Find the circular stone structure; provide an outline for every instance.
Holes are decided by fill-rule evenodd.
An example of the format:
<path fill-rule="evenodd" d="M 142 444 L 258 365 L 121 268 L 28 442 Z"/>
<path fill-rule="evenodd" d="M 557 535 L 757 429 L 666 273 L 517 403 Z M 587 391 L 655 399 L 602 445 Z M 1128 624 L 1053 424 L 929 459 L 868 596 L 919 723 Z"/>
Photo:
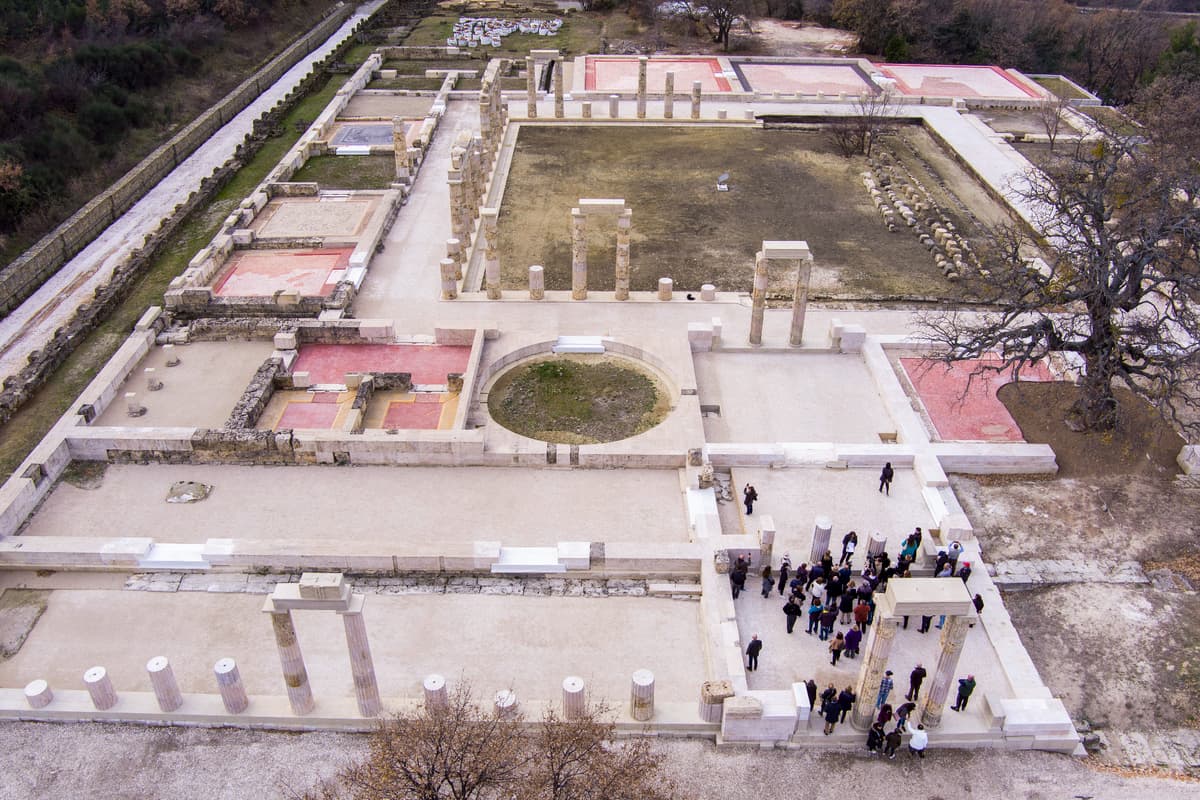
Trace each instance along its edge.
<path fill-rule="evenodd" d="M 592 444 L 622 440 L 641 433 L 662 422 L 671 409 L 664 382 L 646 366 L 632 359 L 608 354 L 561 354 L 541 356 L 515 364 L 502 373 L 490 390 L 487 403 L 491 417 L 502 426 L 523 436 L 543 441 L 564 444 Z"/>

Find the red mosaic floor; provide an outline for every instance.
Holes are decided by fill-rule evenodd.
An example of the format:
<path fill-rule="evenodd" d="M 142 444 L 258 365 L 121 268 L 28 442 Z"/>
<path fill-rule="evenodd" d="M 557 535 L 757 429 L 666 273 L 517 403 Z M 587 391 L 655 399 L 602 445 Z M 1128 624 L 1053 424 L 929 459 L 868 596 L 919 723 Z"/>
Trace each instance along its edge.
<path fill-rule="evenodd" d="M 358 345 L 337 345 L 311 344 L 302 346 L 292 372 L 308 372 L 313 383 L 326 384 L 343 384 L 345 374 L 353 372 L 366 373 L 376 372 L 411 373 L 413 384 L 446 384 L 448 373 L 465 373 L 471 350 L 470 346 L 402 345 L 364 344 Z"/>
<path fill-rule="evenodd" d="M 716 58 L 668 58 L 652 57 L 647 64 L 647 88 L 650 93 L 661 93 L 665 84 L 665 74 L 673 71 L 675 92 L 679 95 L 690 94 L 693 82 L 700 81 L 704 92 L 731 92 L 731 86 Z M 586 57 L 585 90 L 629 94 L 636 93 L 638 80 L 638 58 Z"/>
<path fill-rule="evenodd" d="M 213 294 L 222 297 L 269 297 L 279 290 L 295 290 L 306 296 L 328 296 L 333 290 L 348 266 L 352 248 L 300 251 L 290 250 L 282 251 L 260 250 L 234 251 L 223 274 L 214 285 Z"/>
<path fill-rule="evenodd" d="M 1037 92 L 1015 80 L 1003 70 L 994 66 L 897 64 L 875 64 L 877 68 L 885 75 L 896 80 L 896 88 L 905 95 L 962 98 L 989 98 L 1028 99 L 1042 97 Z"/>
<path fill-rule="evenodd" d="M 964 397 L 963 390 L 968 384 L 968 378 L 980 361 L 967 361 L 946 365 L 919 358 L 901 358 L 900 362 L 916 390 L 940 438 L 949 441 L 973 441 L 1024 442 L 1020 429 L 995 394 L 1000 387 L 1012 381 L 1011 372 L 978 374 L 971 380 L 969 392 Z M 1054 379 L 1047 367 L 1039 365 L 1021 370 L 1021 381 L 1048 381 Z"/>
<path fill-rule="evenodd" d="M 435 430 L 439 428 L 439 422 L 443 407 L 438 398 L 434 397 L 432 402 L 422 402 L 418 394 L 416 402 L 393 402 L 389 404 L 382 428 L 387 429 L 414 429 Z"/>

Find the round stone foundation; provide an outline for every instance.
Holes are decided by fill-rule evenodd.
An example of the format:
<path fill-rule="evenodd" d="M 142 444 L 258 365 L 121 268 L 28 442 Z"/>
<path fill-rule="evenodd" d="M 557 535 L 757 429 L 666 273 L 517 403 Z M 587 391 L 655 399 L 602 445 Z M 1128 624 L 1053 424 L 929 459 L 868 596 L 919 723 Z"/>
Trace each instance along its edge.
<path fill-rule="evenodd" d="M 669 394 L 661 378 L 637 360 L 609 354 L 562 354 L 540 356 L 514 364 L 498 377 L 488 394 L 488 409 L 493 420 L 509 430 L 532 439 L 562 444 L 593 444 L 621 440 L 640 434 L 663 421 L 670 410 Z"/>

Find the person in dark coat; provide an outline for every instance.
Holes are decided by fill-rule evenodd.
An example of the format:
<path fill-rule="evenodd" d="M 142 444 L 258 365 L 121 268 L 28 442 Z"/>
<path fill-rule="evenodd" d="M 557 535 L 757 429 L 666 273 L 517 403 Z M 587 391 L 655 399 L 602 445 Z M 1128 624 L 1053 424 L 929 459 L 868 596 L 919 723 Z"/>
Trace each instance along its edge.
<path fill-rule="evenodd" d="M 748 659 L 748 664 L 747 669 L 752 671 L 757 670 L 758 664 L 758 658 L 763 646 L 756 633 L 754 634 L 751 641 L 748 645 L 746 651 Z"/>
<path fill-rule="evenodd" d="M 910 685 L 905 698 L 910 701 L 915 701 L 919 695 L 919 691 L 923 682 L 927 675 L 927 673 L 922 663 L 918 663 L 910 674 Z"/>
<path fill-rule="evenodd" d="M 818 599 L 813 598 L 808 609 L 808 615 L 809 619 L 807 633 L 810 634 L 817 632 L 819 628 L 820 620 L 823 611 L 823 607 Z"/>
<path fill-rule="evenodd" d="M 838 602 L 838 608 L 841 619 L 841 624 L 848 625 L 850 624 L 854 607 L 855 594 L 849 591 L 843 593 Z"/>
<path fill-rule="evenodd" d="M 968 701 L 976 686 L 976 682 L 973 675 L 968 675 L 967 679 L 960 679 L 955 703 L 951 708 L 956 711 L 962 711 L 966 709 Z"/>
<path fill-rule="evenodd" d="M 820 708 L 820 712 L 823 716 L 827 711 L 831 704 L 835 704 L 838 693 L 833 683 L 830 683 L 821 693 L 820 697 L 821 701 Z"/>
<path fill-rule="evenodd" d="M 894 478 L 894 471 L 890 462 L 887 462 L 881 470 L 879 491 L 890 496 L 890 486 Z"/>
<path fill-rule="evenodd" d="M 794 598 L 790 598 L 783 608 L 783 612 L 785 613 L 787 622 L 786 631 L 789 635 L 793 633 L 794 626 L 797 620 L 803 613 L 803 611 Z"/>
<path fill-rule="evenodd" d="M 768 598 L 771 591 L 774 587 L 774 577 L 769 563 L 763 569 L 761 576 L 762 580 L 761 587 L 761 595 L 764 599 Z"/>
<path fill-rule="evenodd" d="M 847 686 L 838 696 L 838 705 L 841 712 L 839 722 L 845 723 L 847 714 L 851 711 L 856 700 L 856 696 L 853 691 L 851 686 Z"/>
<path fill-rule="evenodd" d="M 836 700 L 829 704 L 824 714 L 825 723 L 824 730 L 825 735 L 830 735 L 833 731 L 835 726 L 838 721 L 841 714 L 840 704 Z"/>
<path fill-rule="evenodd" d="M 820 640 L 825 641 L 832 635 L 837 616 L 837 609 L 826 607 L 820 614 L 820 629 L 819 636 Z"/>
<path fill-rule="evenodd" d="M 737 599 L 740 593 L 745 587 L 746 575 L 746 571 L 741 569 L 735 569 L 730 573 L 730 577 L 733 599 Z"/>
<path fill-rule="evenodd" d="M 879 723 L 874 723 L 868 733 L 867 742 L 867 748 L 871 755 L 878 755 L 884 745 L 885 735 L 883 728 Z"/>
<path fill-rule="evenodd" d="M 782 560 L 779 572 L 778 583 L 778 592 L 781 597 L 788 586 L 790 571 L 790 558 L 786 553 Z"/>
<path fill-rule="evenodd" d="M 814 679 L 810 678 L 805 684 L 806 689 L 811 709 L 815 707 L 818 694 L 818 687 Z"/>
<path fill-rule="evenodd" d="M 891 759 L 895 758 L 897 750 L 901 744 L 902 740 L 902 733 L 899 729 L 895 729 L 886 734 L 885 739 L 885 746 L 884 755 Z"/>
<path fill-rule="evenodd" d="M 852 659 L 858 657 L 862 636 L 861 630 L 852 627 L 845 635 L 845 656 Z"/>
<path fill-rule="evenodd" d="M 843 564 L 852 562 L 853 556 L 857 547 L 858 541 L 857 533 L 854 531 L 849 531 L 843 538 L 842 543 L 843 545 L 840 558 L 838 562 L 839 567 Z"/>
<path fill-rule="evenodd" d="M 744 503 L 747 516 L 748 515 L 752 515 L 754 502 L 759 498 L 756 490 L 751 484 L 747 483 L 743 491 Z"/>

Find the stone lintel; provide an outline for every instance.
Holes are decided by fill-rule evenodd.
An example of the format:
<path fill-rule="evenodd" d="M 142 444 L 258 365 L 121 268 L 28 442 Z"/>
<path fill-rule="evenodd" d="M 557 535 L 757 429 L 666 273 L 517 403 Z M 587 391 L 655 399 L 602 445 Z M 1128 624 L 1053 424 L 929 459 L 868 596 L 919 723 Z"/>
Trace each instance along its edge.
<path fill-rule="evenodd" d="M 904 578 L 890 580 L 883 599 L 880 603 L 880 610 L 885 617 L 944 614 L 953 616 L 975 614 L 971 595 L 962 580 L 955 578 Z"/>
<path fill-rule="evenodd" d="M 762 252 L 767 259 L 813 259 L 812 253 L 806 241 L 762 241 Z"/>
<path fill-rule="evenodd" d="M 271 595 L 267 597 L 262 610 L 265 613 L 279 613 L 296 610 L 327 610 L 341 612 L 347 612 L 352 610 L 353 602 L 353 596 L 347 583 L 344 588 L 344 596 L 336 599 L 309 599 L 301 597 L 299 584 L 293 583 L 277 584 Z"/>
<path fill-rule="evenodd" d="M 365 595 L 360 593 L 352 593 L 348 605 L 343 609 L 336 609 L 336 613 L 340 615 L 355 614 L 361 614 L 365 605 Z"/>
<path fill-rule="evenodd" d="M 625 199 L 617 199 L 581 198 L 578 202 L 578 207 L 581 212 L 585 214 L 593 213 L 610 214 L 622 214 L 626 209 Z"/>

